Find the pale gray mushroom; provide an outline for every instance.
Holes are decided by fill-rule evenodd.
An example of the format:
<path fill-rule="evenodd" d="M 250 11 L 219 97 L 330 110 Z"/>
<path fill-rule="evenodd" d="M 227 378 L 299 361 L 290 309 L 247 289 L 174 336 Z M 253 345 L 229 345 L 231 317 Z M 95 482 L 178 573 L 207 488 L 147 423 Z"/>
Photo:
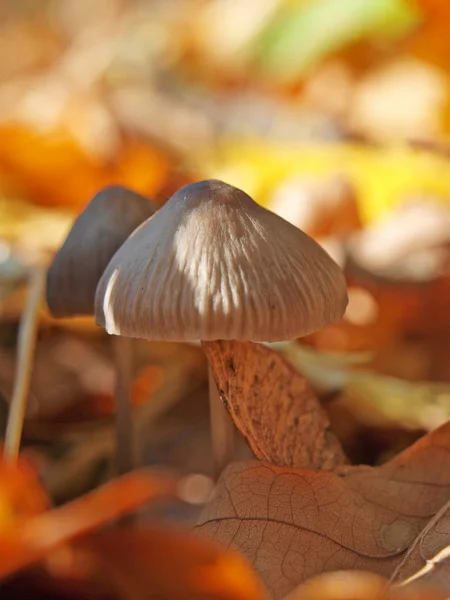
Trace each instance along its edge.
<path fill-rule="evenodd" d="M 50 312 L 56 317 L 71 317 L 94 314 L 95 291 L 100 278 L 113 255 L 126 239 L 142 222 L 155 213 L 157 207 L 148 199 L 126 188 L 119 186 L 112 186 L 104 189 L 95 195 L 75 221 L 64 243 L 56 255 L 47 275 L 47 302 Z M 117 469 L 119 473 L 127 472 L 132 466 L 132 421 L 130 392 L 132 353 L 131 339 L 118 338 L 115 345 L 116 387 L 115 391 L 117 448 Z"/>
<path fill-rule="evenodd" d="M 155 340 L 178 341 L 203 341 L 230 340 L 274 342 L 293 339 L 323 328 L 341 319 L 347 304 L 346 283 L 342 272 L 324 250 L 307 235 L 280 217 L 258 205 L 243 191 L 215 179 L 185 186 L 172 196 L 156 215 L 147 221 L 122 245 L 105 270 L 97 289 L 95 305 L 96 322 L 112 334 Z M 212 433 L 215 459 L 222 468 L 230 458 L 229 435 L 221 438 L 218 434 L 224 427 L 223 415 L 212 420 Z M 215 416 L 220 402 L 217 392 L 210 396 L 211 413 Z"/>

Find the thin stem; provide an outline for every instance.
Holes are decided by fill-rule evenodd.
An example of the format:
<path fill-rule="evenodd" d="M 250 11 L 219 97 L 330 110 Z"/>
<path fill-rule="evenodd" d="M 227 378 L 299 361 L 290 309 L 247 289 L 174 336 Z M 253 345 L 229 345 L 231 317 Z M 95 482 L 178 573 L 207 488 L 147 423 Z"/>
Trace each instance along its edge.
<path fill-rule="evenodd" d="M 126 473 L 133 469 L 134 465 L 133 411 L 131 394 L 132 376 L 133 352 L 133 340 L 129 338 L 117 336 L 113 336 L 112 340 L 116 373 L 116 381 L 114 394 L 115 410 L 116 452 L 116 464 L 117 474 L 121 475 Z"/>
<path fill-rule="evenodd" d="M 42 303 L 45 290 L 46 278 L 46 269 L 42 266 L 36 266 L 30 274 L 29 288 L 26 305 L 20 321 L 17 345 L 17 352 L 15 380 L 6 431 L 4 454 L 6 460 L 16 462 L 18 457 L 29 391 L 38 330 L 38 323 L 39 309 Z"/>
<path fill-rule="evenodd" d="M 215 473 L 216 479 L 222 471 L 233 458 L 234 442 L 234 428 L 233 423 L 220 397 L 211 367 L 208 365 L 209 396 L 210 416 L 210 422 L 213 454 Z"/>

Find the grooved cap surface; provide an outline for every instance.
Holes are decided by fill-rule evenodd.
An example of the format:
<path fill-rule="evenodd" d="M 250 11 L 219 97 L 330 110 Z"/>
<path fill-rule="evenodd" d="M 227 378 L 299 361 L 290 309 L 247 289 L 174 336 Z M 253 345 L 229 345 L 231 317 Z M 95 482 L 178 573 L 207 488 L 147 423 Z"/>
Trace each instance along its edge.
<path fill-rule="evenodd" d="M 347 303 L 345 279 L 340 269 L 320 246 L 300 230 L 256 203 L 244 192 L 219 181 L 211 180 L 185 186 L 170 198 L 154 217 L 146 221 L 119 249 L 104 272 L 97 289 L 95 311 L 96 321 L 110 333 L 153 340 L 181 341 L 229 339 L 263 341 L 276 341 L 293 339 L 329 325 L 342 317 Z"/>
<path fill-rule="evenodd" d="M 76 219 L 66 240 L 56 255 L 47 275 L 47 302 L 50 312 L 56 317 L 68 317 L 80 315 L 93 315 L 95 292 L 99 280 L 110 259 L 134 229 L 154 213 L 157 208 L 150 200 L 128 189 L 118 186 L 112 186 L 100 191 L 89 203 L 85 209 Z"/>

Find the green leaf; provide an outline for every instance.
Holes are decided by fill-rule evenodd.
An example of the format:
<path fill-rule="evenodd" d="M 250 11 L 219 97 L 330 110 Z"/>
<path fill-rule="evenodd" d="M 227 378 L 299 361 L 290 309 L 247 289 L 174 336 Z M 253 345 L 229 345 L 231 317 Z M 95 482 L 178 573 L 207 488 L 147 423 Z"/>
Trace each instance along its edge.
<path fill-rule="evenodd" d="M 350 44 L 366 38 L 375 38 L 385 40 L 394 39 L 410 30 L 419 20 L 421 16 L 417 7 L 407 0 L 314 0 L 286 9 L 260 39 L 258 61 L 263 71 L 276 79 L 291 80 L 303 75 L 328 55 Z"/>

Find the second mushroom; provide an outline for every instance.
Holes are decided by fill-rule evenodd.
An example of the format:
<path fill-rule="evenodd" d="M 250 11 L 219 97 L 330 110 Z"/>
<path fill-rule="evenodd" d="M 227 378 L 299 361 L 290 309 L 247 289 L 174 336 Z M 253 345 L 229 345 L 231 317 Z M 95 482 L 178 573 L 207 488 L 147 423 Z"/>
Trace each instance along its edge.
<path fill-rule="evenodd" d="M 126 239 L 138 226 L 155 212 L 157 208 L 150 200 L 126 188 L 112 185 L 96 194 L 76 220 L 64 243 L 56 255 L 49 269 L 47 277 L 47 302 L 50 312 L 56 317 L 70 317 L 86 315 L 93 315 L 95 293 L 98 282 L 105 268 L 113 255 Z M 131 384 L 132 352 L 130 341 L 125 338 L 118 338 L 114 345 L 116 376 L 115 403 L 116 412 L 117 472 L 122 473 L 127 472 L 133 467 L 132 446 L 133 442 L 130 388 Z"/>

